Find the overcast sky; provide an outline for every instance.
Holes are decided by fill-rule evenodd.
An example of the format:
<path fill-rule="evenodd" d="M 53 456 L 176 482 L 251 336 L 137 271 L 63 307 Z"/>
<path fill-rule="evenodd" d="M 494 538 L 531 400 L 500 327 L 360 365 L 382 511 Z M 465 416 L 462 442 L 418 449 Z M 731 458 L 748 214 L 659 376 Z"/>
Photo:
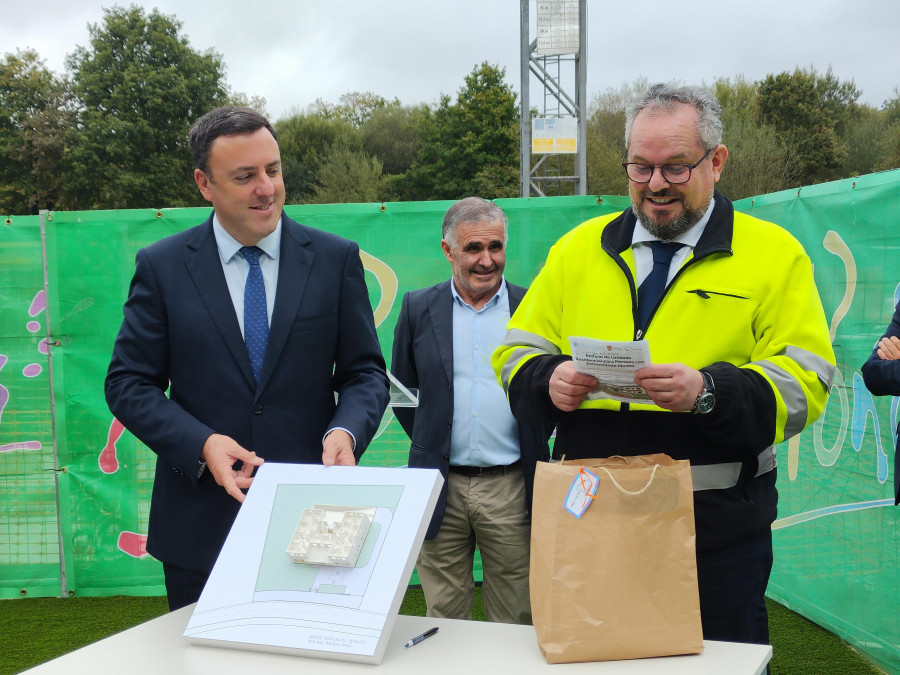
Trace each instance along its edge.
<path fill-rule="evenodd" d="M 334 103 L 347 91 L 370 91 L 405 104 L 434 103 L 442 93 L 454 96 L 474 67 L 483 61 L 506 68 L 507 82 L 519 91 L 520 1 L 514 0 L 268 0 L 256 3 L 243 0 L 161 0 L 136 4 L 178 17 L 193 48 L 202 51 L 212 48 L 223 56 L 228 84 L 235 90 L 266 98 L 268 112 L 275 120 L 320 98 Z M 717 77 L 761 79 L 768 74 L 812 66 L 823 74 L 830 65 L 840 80 L 853 80 L 862 92 L 861 101 L 879 108 L 900 83 L 900 2 L 894 0 L 758 0 L 752 3 L 711 0 L 619 2 L 588 0 L 587 52 L 588 98 L 644 76 L 653 81 L 711 82 Z M 0 0 L 0 54 L 30 47 L 37 51 L 50 69 L 63 74 L 65 55 L 88 43 L 87 24 L 102 21 L 102 8 L 114 4 L 45 0 Z M 532 22 L 537 3 L 531 0 Z"/>

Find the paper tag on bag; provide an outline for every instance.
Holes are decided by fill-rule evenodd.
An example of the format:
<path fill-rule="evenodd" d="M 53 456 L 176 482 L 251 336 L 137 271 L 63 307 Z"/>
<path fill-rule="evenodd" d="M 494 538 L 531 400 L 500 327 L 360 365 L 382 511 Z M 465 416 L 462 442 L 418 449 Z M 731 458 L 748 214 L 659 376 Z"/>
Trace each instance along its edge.
<path fill-rule="evenodd" d="M 580 519 L 592 502 L 598 488 L 599 482 L 599 477 L 594 473 L 586 468 L 582 467 L 570 486 L 565 500 L 564 507 L 571 514 Z"/>

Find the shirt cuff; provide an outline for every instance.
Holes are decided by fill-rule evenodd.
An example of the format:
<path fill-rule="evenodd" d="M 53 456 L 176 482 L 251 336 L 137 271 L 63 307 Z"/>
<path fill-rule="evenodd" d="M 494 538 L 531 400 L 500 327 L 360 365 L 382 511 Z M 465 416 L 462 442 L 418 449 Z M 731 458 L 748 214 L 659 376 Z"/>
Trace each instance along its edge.
<path fill-rule="evenodd" d="M 357 445 L 356 439 L 353 433 L 347 429 L 342 427 L 335 427 L 328 430 L 323 437 L 323 444 L 326 437 L 327 438 L 329 434 L 336 430 L 341 430 L 346 432 L 351 437 L 352 441 L 352 447 L 351 449 L 355 451 L 356 443 Z"/>

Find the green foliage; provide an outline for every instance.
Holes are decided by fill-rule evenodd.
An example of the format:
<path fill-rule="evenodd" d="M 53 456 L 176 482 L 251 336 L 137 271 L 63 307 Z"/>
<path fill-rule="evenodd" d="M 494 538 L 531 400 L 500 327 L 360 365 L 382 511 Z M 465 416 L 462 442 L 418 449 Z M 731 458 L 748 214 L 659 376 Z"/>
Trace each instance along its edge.
<path fill-rule="evenodd" d="M 894 96 L 884 102 L 883 109 L 887 117 L 889 123 L 892 123 L 900 121 L 900 86 L 895 86 L 893 90 Z"/>
<path fill-rule="evenodd" d="M 331 117 L 314 113 L 299 113 L 275 123 L 282 160 L 287 203 L 299 203 L 311 201 L 318 185 L 320 171 L 334 148 L 343 148 L 359 152 L 362 148 L 357 132 L 349 122 L 339 117 Z M 340 202 L 348 201 L 342 198 Z"/>
<path fill-rule="evenodd" d="M 879 136 L 875 141 L 875 151 L 877 159 L 873 170 L 886 170 L 900 167 L 900 85 L 893 88 L 893 97 L 885 101 L 881 112 L 883 116 L 884 127 L 879 130 Z"/>
<path fill-rule="evenodd" d="M 370 119 L 375 112 L 388 108 L 397 108 L 401 105 L 398 99 L 389 102 L 382 96 L 369 92 L 359 92 L 354 91 L 341 94 L 338 105 L 330 103 L 319 98 L 304 111 L 308 114 L 329 118 L 339 118 L 348 122 L 355 128 L 360 128 Z"/>
<path fill-rule="evenodd" d="M 414 163 L 418 155 L 420 146 L 423 120 L 427 114 L 427 107 L 423 105 L 417 106 L 387 106 L 373 110 L 371 116 L 359 129 L 363 148 L 368 154 L 378 159 L 382 164 L 384 173 L 388 175 L 397 175 L 405 173 Z"/>
<path fill-rule="evenodd" d="M 713 89 L 722 107 L 723 143 L 729 150 L 728 158 L 721 178 L 717 186 L 720 191 L 732 200 L 788 189 L 796 178 L 797 168 L 789 148 L 776 132 L 773 126 L 760 121 L 757 112 L 758 95 L 756 85 L 739 76 L 733 82 L 726 78 L 717 79 Z"/>
<path fill-rule="evenodd" d="M 405 199 L 455 199 L 475 195 L 486 198 L 511 197 L 518 195 L 519 190 L 517 97 L 511 86 L 504 82 L 505 70 L 484 62 L 465 77 L 465 85 L 459 91 L 454 104 L 448 95 L 441 95 L 438 107 L 423 119 L 423 139 L 418 159 L 409 172 L 403 186 Z"/>
<path fill-rule="evenodd" d="M 361 203 L 387 201 L 389 192 L 380 161 L 358 150 L 354 150 L 346 146 L 334 147 L 319 168 L 317 185 L 311 203 Z"/>
<path fill-rule="evenodd" d="M 9 214 L 37 213 L 40 208 L 64 208 L 65 204 L 60 198 L 59 173 L 57 169 L 72 138 L 74 112 L 71 103 L 71 93 L 67 82 L 46 69 L 36 52 L 27 50 L 6 55 L 0 63 L 0 131 L 0 213 Z"/>
<path fill-rule="evenodd" d="M 68 159 L 72 170 L 68 187 L 78 208 L 134 208 L 190 205 L 202 202 L 193 183 L 187 133 L 193 121 L 210 109 L 226 102 L 227 92 L 223 85 L 224 69 L 220 56 L 211 50 L 201 54 L 190 47 L 186 37 L 180 35 L 181 22 L 156 10 L 145 15 L 143 8 L 135 7 L 105 9 L 103 23 L 89 25 L 90 47 L 79 47 L 67 57 L 67 64 L 73 73 L 73 88 L 81 104 L 78 139 Z"/>
<path fill-rule="evenodd" d="M 250 95 L 241 91 L 234 91 L 228 88 L 228 93 L 225 105 L 240 107 L 248 107 L 268 118 L 269 114 L 266 108 L 267 102 L 265 97 L 257 95 Z"/>
<path fill-rule="evenodd" d="M 876 149 L 878 160 L 875 170 L 883 170 L 895 168 L 900 168 L 900 119 L 893 122 L 890 126 L 886 127 L 882 136 L 876 144 Z"/>
<path fill-rule="evenodd" d="M 628 193 L 628 181 L 621 165 L 625 152 L 625 143 L 624 134 L 626 111 L 629 102 L 649 86 L 645 78 L 639 78 L 635 83 L 622 85 L 619 89 L 610 88 L 594 97 L 589 108 L 589 115 L 586 123 L 588 182 L 588 193 L 600 195 L 623 195 Z"/>
<path fill-rule="evenodd" d="M 797 165 L 797 180 L 803 185 L 839 178 L 847 150 L 841 135 L 856 110 L 856 101 L 861 93 L 852 82 L 840 82 L 829 68 L 825 75 L 818 75 L 815 69 L 798 69 L 793 72 L 767 76 L 758 86 L 758 108 L 762 121 L 773 126 L 779 138 L 789 147 Z"/>

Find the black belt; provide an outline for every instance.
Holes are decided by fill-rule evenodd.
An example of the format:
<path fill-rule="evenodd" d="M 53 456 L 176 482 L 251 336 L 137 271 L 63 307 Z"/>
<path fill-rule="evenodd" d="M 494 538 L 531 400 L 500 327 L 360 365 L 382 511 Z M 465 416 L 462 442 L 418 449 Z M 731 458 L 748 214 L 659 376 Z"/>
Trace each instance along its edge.
<path fill-rule="evenodd" d="M 500 473 L 504 474 L 517 469 L 521 466 L 521 460 L 518 460 L 508 465 L 499 465 L 482 467 L 472 466 L 450 465 L 449 470 L 450 472 L 469 477 L 481 476 L 489 474 Z"/>

